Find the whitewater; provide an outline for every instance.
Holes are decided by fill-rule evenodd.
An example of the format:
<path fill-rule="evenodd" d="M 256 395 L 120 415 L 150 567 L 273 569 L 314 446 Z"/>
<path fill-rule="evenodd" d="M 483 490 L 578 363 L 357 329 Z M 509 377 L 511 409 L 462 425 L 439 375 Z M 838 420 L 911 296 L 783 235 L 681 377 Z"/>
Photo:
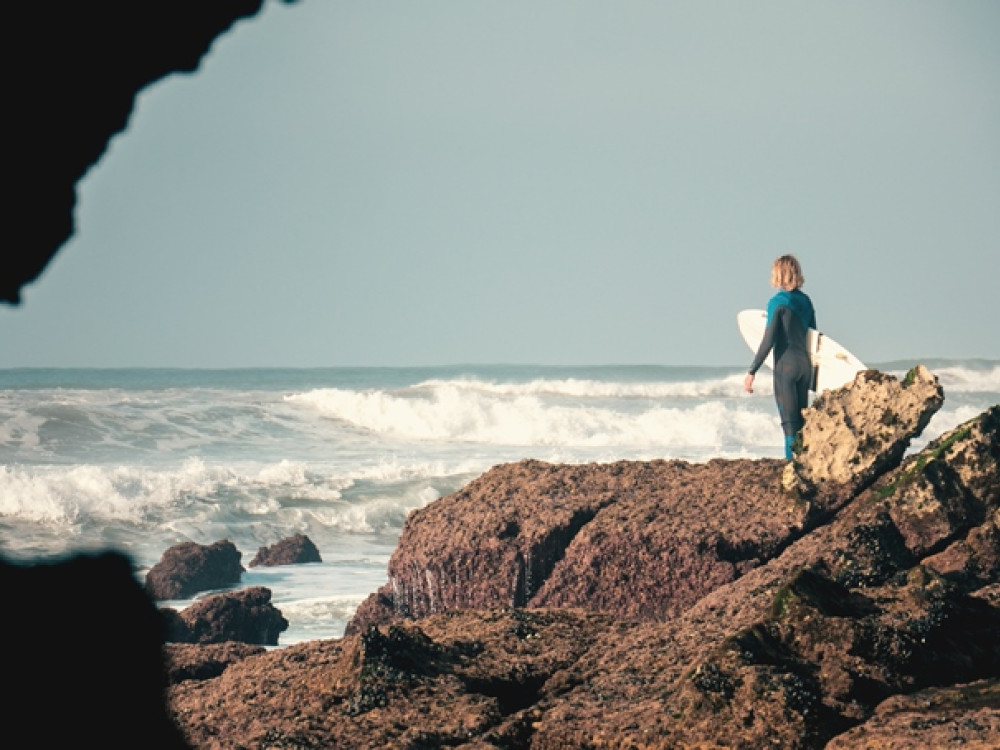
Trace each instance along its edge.
<path fill-rule="evenodd" d="M 411 368 L 255 369 L 237 370 L 100 370 L 32 369 L 0 370 L 0 555 L 15 562 L 53 559 L 76 553 L 113 549 L 129 555 L 140 580 L 168 547 L 186 540 L 206 545 L 227 538 L 243 553 L 243 585 L 266 585 L 289 624 L 278 645 L 339 636 L 359 603 L 385 582 L 387 565 L 408 513 L 458 489 L 494 465 L 528 458 L 567 463 L 674 458 L 700 462 L 713 458 L 782 457 L 782 439 L 768 377 L 759 377 L 754 396 L 742 393 L 743 368 L 635 366 L 555 367 L 494 365 Z M 911 451 L 1000 401 L 1000 361 L 990 360 L 924 361 L 945 388 L 945 403 Z M 258 549 L 297 533 L 307 534 L 320 551 L 322 563 L 272 568 L 248 567 Z M 875 366 L 900 378 L 914 361 Z M 181 608 L 192 600 L 162 603 Z"/>

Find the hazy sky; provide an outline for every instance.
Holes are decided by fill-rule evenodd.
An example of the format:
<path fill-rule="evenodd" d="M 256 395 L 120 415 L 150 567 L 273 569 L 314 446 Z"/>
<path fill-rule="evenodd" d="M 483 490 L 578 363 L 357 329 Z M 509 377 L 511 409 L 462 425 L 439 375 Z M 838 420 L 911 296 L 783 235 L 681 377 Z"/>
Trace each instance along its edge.
<path fill-rule="evenodd" d="M 868 362 L 939 357 L 1000 357 L 1000 2 L 955 0 L 874 2 L 601 0 L 306 0 L 291 6 L 274 3 L 218 40 L 196 75 L 174 75 L 141 94 L 129 126 L 80 186 L 76 235 L 15 307 L 0 306 L 0 366 L 295 366 L 484 363 L 595 364 L 746 364 L 751 358 L 734 325 L 737 310 L 767 304 L 770 261 L 786 251 L 799 255 L 822 330 Z"/>

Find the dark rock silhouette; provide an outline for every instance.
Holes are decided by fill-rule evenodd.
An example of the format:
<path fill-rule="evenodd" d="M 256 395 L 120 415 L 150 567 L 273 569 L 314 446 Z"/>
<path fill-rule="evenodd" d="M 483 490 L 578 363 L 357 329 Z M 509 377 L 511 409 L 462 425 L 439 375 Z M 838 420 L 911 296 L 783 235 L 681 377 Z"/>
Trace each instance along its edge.
<path fill-rule="evenodd" d="M 81 555 L 50 562 L 14 565 L 0 559 L 0 587 L 5 601 L 0 622 L 0 639 L 5 645 L 2 674 L 8 688 L 3 699 L 3 716 L 9 746 L 68 748 L 89 744 L 110 748 L 159 748 L 177 750 L 187 747 L 165 708 L 167 678 L 162 659 L 162 620 L 137 581 L 128 558 L 110 553 L 94 556 Z"/>
<path fill-rule="evenodd" d="M 12 4 L 6 12 L 8 58 L 18 64 L 11 67 L 4 103 L 11 132 L 5 162 L 12 203 L 6 230 L 16 240 L 4 254 L 0 276 L 0 301 L 19 303 L 22 286 L 36 279 L 53 256 L 72 235 L 77 183 L 104 153 L 111 138 L 126 128 L 137 94 L 148 85 L 174 72 L 194 72 L 215 39 L 240 19 L 255 16 L 263 6 L 263 0 L 173 0 L 169 2 L 133 2 L 129 0 L 105 0 L 83 3 L 66 0 L 59 2 Z"/>
<path fill-rule="evenodd" d="M 209 545 L 202 545 L 192 542 L 182 542 L 166 550 L 160 560 L 148 572 L 145 579 L 145 587 L 150 596 L 156 601 L 188 598 L 201 592 L 235 586 L 240 582 L 242 574 L 245 570 L 240 563 L 242 555 L 232 542 L 224 539 Z"/>
<path fill-rule="evenodd" d="M 314 543 L 306 536 L 299 533 L 291 537 L 286 538 L 268 547 L 260 547 L 257 553 L 248 565 L 252 568 L 259 566 L 274 566 L 309 563 L 322 562 L 320 554 Z"/>

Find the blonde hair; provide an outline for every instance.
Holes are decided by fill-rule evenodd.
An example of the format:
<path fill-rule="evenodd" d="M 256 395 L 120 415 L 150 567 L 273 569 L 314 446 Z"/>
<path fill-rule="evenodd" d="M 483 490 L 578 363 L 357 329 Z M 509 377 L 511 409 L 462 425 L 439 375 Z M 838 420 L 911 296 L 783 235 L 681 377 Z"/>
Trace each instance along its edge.
<path fill-rule="evenodd" d="M 773 262 L 771 276 L 771 285 L 787 291 L 792 291 L 801 287 L 804 283 L 804 277 L 798 260 L 793 255 L 787 254 L 778 258 Z"/>

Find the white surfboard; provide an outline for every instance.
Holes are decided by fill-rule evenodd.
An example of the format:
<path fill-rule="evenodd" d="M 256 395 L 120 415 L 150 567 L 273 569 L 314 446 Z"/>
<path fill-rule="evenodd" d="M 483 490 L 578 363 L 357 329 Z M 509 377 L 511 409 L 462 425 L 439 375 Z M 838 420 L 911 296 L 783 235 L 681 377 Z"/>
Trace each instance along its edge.
<path fill-rule="evenodd" d="M 854 379 L 857 373 L 868 368 L 860 360 L 837 342 L 813 328 L 809 328 L 807 334 L 810 353 L 814 367 L 813 392 L 820 393 L 825 390 L 837 388 Z M 765 310 L 749 309 L 738 312 L 737 319 L 740 332 L 751 351 L 755 353 L 758 349 L 766 328 L 767 314 Z M 773 368 L 773 353 L 769 353 L 764 363 L 769 368 Z"/>

